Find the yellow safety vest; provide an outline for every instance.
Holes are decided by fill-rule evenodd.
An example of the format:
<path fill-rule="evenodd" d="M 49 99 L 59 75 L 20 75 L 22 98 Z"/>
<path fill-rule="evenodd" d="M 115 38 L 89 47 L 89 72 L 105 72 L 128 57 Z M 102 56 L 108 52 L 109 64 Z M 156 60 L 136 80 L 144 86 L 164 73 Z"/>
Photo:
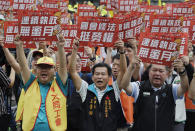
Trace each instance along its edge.
<path fill-rule="evenodd" d="M 24 102 L 25 93 L 24 89 L 22 89 L 20 95 L 17 107 L 16 118 L 15 117 L 16 122 L 23 120 L 22 119 L 23 112 Z"/>
<path fill-rule="evenodd" d="M 65 131 L 67 128 L 67 119 L 66 102 L 66 98 L 62 92 L 56 81 L 56 79 L 55 78 L 47 94 L 45 106 L 46 110 L 46 113 L 48 121 L 49 126 L 52 131 Z M 28 88 L 25 95 L 24 100 L 23 120 L 22 128 L 24 131 L 28 131 L 33 130 L 40 108 L 41 104 L 41 97 L 39 84 L 38 83 L 36 78 Z"/>

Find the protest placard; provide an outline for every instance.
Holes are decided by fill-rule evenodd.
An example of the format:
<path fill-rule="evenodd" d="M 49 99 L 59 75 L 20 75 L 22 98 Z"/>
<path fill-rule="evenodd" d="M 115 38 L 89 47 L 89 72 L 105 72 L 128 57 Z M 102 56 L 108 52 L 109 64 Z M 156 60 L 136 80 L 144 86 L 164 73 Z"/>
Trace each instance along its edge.
<path fill-rule="evenodd" d="M 118 39 L 118 23 L 117 19 L 113 18 L 99 17 L 79 17 L 78 20 L 78 35 L 77 35 L 80 39 L 80 43 L 81 45 L 98 46 L 102 46 L 106 47 L 113 46 L 114 42 Z"/>
<path fill-rule="evenodd" d="M 179 33 L 175 34 L 171 33 L 169 34 L 163 33 L 163 34 L 161 33 L 157 35 L 155 32 L 155 34 L 149 33 L 143 33 L 145 34 L 141 34 L 140 40 L 138 48 L 138 55 L 142 60 L 143 62 L 157 64 L 165 65 L 170 66 L 173 61 L 178 57 L 182 55 L 186 55 L 187 53 L 187 44 L 188 40 L 187 35 L 186 33 Z"/>
<path fill-rule="evenodd" d="M 19 22 L 19 34 L 21 35 L 21 39 L 24 41 L 57 41 L 57 38 L 55 33 L 54 35 L 54 30 L 57 30 L 57 25 L 61 23 L 58 23 L 59 15 L 58 17 L 58 12 L 55 13 L 50 11 L 33 11 L 31 12 L 26 12 L 20 17 Z"/>

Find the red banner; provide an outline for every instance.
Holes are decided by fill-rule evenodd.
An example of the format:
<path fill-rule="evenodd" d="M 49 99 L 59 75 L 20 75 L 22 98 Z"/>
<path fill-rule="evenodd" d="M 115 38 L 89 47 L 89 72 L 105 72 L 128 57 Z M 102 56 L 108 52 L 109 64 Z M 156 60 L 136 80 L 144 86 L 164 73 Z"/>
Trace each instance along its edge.
<path fill-rule="evenodd" d="M 12 21 L 6 21 L 4 24 L 4 32 L 5 42 L 4 46 L 7 48 L 15 48 L 14 40 L 15 36 L 19 33 L 18 26 L 18 22 Z M 24 40 L 24 48 L 36 48 L 36 45 L 32 42 L 25 42 Z"/>
<path fill-rule="evenodd" d="M 21 35 L 21 39 L 24 41 L 57 41 L 57 38 L 54 32 L 54 30 L 57 30 L 58 19 L 58 14 L 54 14 L 53 12 L 45 11 L 34 11 L 32 12 L 25 12 L 19 20 L 19 34 Z"/>
<path fill-rule="evenodd" d="M 150 13 L 161 14 L 165 13 L 164 8 L 160 6 L 152 5 L 148 6 L 150 5 L 140 5 L 137 11 L 139 12 L 146 13 Z"/>
<path fill-rule="evenodd" d="M 195 14 L 195 10 L 194 5 L 193 3 L 183 2 L 182 3 L 174 4 L 167 4 L 166 6 L 166 10 L 167 14 L 170 14 L 176 16 L 186 16 L 184 17 L 194 16 Z"/>
<path fill-rule="evenodd" d="M 58 1 L 60 8 L 61 12 L 67 12 L 68 8 L 69 0 L 59 0 L 59 3 Z"/>
<path fill-rule="evenodd" d="M 95 6 L 88 5 L 84 4 L 79 4 L 78 9 L 78 13 L 77 11 L 78 16 L 95 16 L 93 17 L 98 16 L 98 13 L 95 7 Z"/>
<path fill-rule="evenodd" d="M 37 3 L 39 9 L 47 9 L 55 11 L 67 12 L 68 8 L 69 1 L 67 0 L 43 0 L 41 3 L 39 0 L 39 3 Z"/>
<path fill-rule="evenodd" d="M 65 43 L 64 48 L 65 50 L 70 49 L 72 49 L 72 45 L 73 41 L 77 35 L 77 25 L 65 25 L 61 26 L 61 30 L 60 28 L 62 35 L 63 33 L 63 35 L 65 39 Z M 57 46 L 55 41 L 54 40 L 50 46 L 52 49 L 57 50 Z"/>
<path fill-rule="evenodd" d="M 111 1 L 115 1 L 114 0 L 100 0 L 100 5 L 105 5 L 105 6 L 107 10 L 111 10 L 114 9 L 111 4 L 111 2 Z M 113 4 L 113 2 L 112 3 Z"/>
<path fill-rule="evenodd" d="M 162 33 L 157 35 L 155 32 L 155 34 L 149 33 L 145 33 L 141 35 L 141 37 L 140 42 L 138 48 L 138 54 L 142 61 L 148 63 L 158 64 L 170 66 L 173 60 L 175 60 L 178 56 L 187 54 L 187 43 L 188 41 L 187 34 L 182 33 L 172 34 L 165 34 L 167 33 L 162 34 Z"/>
<path fill-rule="evenodd" d="M 183 23 L 183 21 L 186 19 L 183 17 L 176 16 L 166 15 L 153 15 L 151 18 L 150 22 L 149 31 L 149 32 L 154 33 L 175 33 L 180 32 L 182 31 Z"/>
<path fill-rule="evenodd" d="M 192 44 L 195 45 L 195 20 L 193 21 L 191 21 L 190 31 L 189 35 L 190 34 L 189 36 L 191 37 L 189 37 L 191 41 L 192 39 Z"/>
<path fill-rule="evenodd" d="M 0 11 L 6 11 L 10 10 L 11 6 L 12 6 L 13 2 L 12 0 L 1 0 L 0 3 Z"/>
<path fill-rule="evenodd" d="M 62 14 L 61 15 L 61 19 L 60 24 L 63 25 L 70 25 L 71 23 L 71 17 L 69 13 L 64 13 Z"/>
<path fill-rule="evenodd" d="M 101 46 L 108 47 L 113 46 L 114 42 L 118 39 L 118 23 L 117 19 L 112 18 L 100 17 L 79 17 L 78 20 L 78 36 L 80 39 L 81 46 L 82 45 L 97 46 Z"/>
<path fill-rule="evenodd" d="M 139 36 L 141 31 L 141 29 L 143 25 L 143 18 L 141 14 L 142 13 L 137 13 L 133 12 L 133 13 L 123 16 L 119 21 L 119 36 L 123 41 L 127 41 L 129 39 L 133 37 Z"/>
<path fill-rule="evenodd" d="M 136 11 L 139 7 L 139 1 L 138 0 L 115 0 L 116 3 L 118 1 L 118 5 L 116 5 L 116 7 L 119 11 L 123 12 Z"/>
<path fill-rule="evenodd" d="M 182 32 L 187 33 L 188 33 L 188 36 L 189 40 L 192 40 L 192 34 L 193 36 L 192 29 L 193 31 L 193 26 L 195 23 L 195 16 L 191 16 L 193 17 L 187 17 L 186 20 L 183 21 L 183 25 Z M 193 44 L 195 44 L 194 41 Z"/>
<path fill-rule="evenodd" d="M 31 10 L 36 9 L 36 5 L 35 0 L 13 0 L 13 9 L 14 11 L 18 11 L 21 10 L 22 11 L 27 10 Z"/>

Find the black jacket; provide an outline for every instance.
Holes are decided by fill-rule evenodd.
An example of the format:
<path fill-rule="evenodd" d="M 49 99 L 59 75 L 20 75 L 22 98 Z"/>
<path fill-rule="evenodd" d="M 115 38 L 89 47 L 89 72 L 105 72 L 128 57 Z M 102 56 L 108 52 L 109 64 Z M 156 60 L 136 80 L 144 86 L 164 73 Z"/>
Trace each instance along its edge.
<path fill-rule="evenodd" d="M 135 104 L 135 112 L 134 116 L 135 122 L 133 129 L 133 131 L 172 131 L 172 127 L 174 122 L 175 114 L 175 102 L 173 96 L 172 90 L 172 86 L 167 84 L 163 86 L 160 90 L 156 91 L 153 90 L 149 81 L 145 81 L 140 83 L 140 90 L 138 98 Z"/>
<path fill-rule="evenodd" d="M 116 101 L 115 95 L 114 91 L 112 87 L 109 87 L 109 88 L 102 98 L 101 102 L 99 105 L 98 99 L 95 93 L 95 91 L 91 90 L 88 87 L 86 98 L 82 105 L 82 111 L 83 111 L 82 115 L 82 119 L 81 123 L 82 127 L 82 131 L 116 131 L 118 127 L 119 127 L 123 124 L 127 124 L 126 123 L 125 117 L 121 118 L 122 110 L 121 106 L 120 101 Z"/>

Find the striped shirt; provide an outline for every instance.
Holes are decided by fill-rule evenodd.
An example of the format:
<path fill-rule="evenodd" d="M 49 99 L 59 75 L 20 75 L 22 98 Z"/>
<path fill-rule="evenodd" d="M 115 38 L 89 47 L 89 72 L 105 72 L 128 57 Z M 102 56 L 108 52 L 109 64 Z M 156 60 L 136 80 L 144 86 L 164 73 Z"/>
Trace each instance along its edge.
<path fill-rule="evenodd" d="M 0 116 L 7 113 L 7 109 L 5 103 L 5 93 L 7 87 L 8 89 L 10 82 L 10 80 L 2 68 L 0 66 Z"/>

